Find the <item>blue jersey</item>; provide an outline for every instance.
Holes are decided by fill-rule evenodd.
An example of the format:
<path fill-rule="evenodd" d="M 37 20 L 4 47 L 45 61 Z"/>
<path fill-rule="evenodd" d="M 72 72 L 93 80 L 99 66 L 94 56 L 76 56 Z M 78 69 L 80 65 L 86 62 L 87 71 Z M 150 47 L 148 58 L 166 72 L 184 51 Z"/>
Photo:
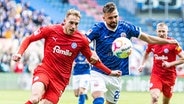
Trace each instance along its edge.
<path fill-rule="evenodd" d="M 129 73 L 129 58 L 121 59 L 113 55 L 113 53 L 111 49 L 112 45 L 112 43 L 116 38 L 124 36 L 125 37 L 129 39 L 132 37 L 136 37 L 138 38 L 141 31 L 141 29 L 140 28 L 133 25 L 127 22 L 123 21 L 119 21 L 118 24 L 117 28 L 113 31 L 108 29 L 106 26 L 107 25 L 103 22 L 100 22 L 96 24 L 88 31 L 86 35 L 87 35 L 90 40 L 94 42 L 94 47 L 93 47 L 100 59 L 107 67 L 113 70 L 120 70 L 122 71 L 122 75 L 128 75 Z M 91 70 L 94 70 L 104 74 L 106 74 L 97 68 L 93 66 Z"/>
<path fill-rule="evenodd" d="M 75 60 L 75 63 L 73 71 L 73 75 L 77 75 L 86 74 L 90 74 L 90 66 L 91 66 L 87 61 L 85 56 L 84 56 L 80 53 Z"/>

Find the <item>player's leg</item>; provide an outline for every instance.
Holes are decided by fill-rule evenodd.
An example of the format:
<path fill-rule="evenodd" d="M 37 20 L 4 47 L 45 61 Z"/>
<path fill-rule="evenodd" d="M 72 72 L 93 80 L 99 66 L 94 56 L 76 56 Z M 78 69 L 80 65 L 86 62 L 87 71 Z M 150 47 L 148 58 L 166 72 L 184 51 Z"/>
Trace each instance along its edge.
<path fill-rule="evenodd" d="M 42 97 L 45 92 L 45 88 L 48 84 L 49 83 L 49 79 L 47 75 L 48 74 L 41 73 L 43 72 L 36 71 L 34 74 L 33 78 L 33 82 L 31 92 L 31 96 L 28 102 L 25 103 L 28 104 L 36 104 L 40 101 Z M 39 69 L 40 68 L 36 69 L 39 70 Z"/>
<path fill-rule="evenodd" d="M 153 74 L 152 72 L 150 80 L 150 90 L 151 100 L 151 104 L 158 104 L 159 97 L 162 89 L 163 88 L 163 84 L 161 79 L 157 74 Z"/>
<path fill-rule="evenodd" d="M 79 96 L 79 82 L 80 80 L 78 75 L 73 75 L 72 78 L 72 87 L 74 92 L 74 96 L 77 97 Z"/>
<path fill-rule="evenodd" d="M 103 75 L 95 71 L 91 71 L 91 83 L 90 81 L 91 85 L 90 83 L 91 87 L 91 90 L 92 96 L 94 100 L 93 99 L 93 104 L 104 104 L 104 93 L 107 91 L 105 83 L 103 77 Z"/>
<path fill-rule="evenodd" d="M 87 96 L 87 92 L 89 87 L 90 79 L 90 75 L 88 74 L 84 74 L 79 76 L 80 77 L 79 86 L 79 103 L 77 104 L 85 104 L 86 96 Z"/>
<path fill-rule="evenodd" d="M 175 87 L 173 87 L 175 83 L 175 78 L 172 82 L 172 80 L 168 81 L 169 80 L 164 81 L 164 83 L 167 83 L 163 85 L 163 104 L 169 104 L 171 98 L 173 94 L 173 88 Z"/>
<path fill-rule="evenodd" d="M 35 104 L 39 103 L 40 99 L 41 101 L 42 95 L 43 95 L 45 91 L 44 84 L 41 82 L 35 82 L 32 86 L 32 91 L 31 96 L 28 102 L 25 103 L 28 104 Z"/>
<path fill-rule="evenodd" d="M 55 104 L 50 101 L 46 99 L 44 99 L 38 104 Z"/>
<path fill-rule="evenodd" d="M 107 84 L 106 85 L 106 86 L 108 90 L 105 94 L 106 102 L 105 104 L 117 104 L 119 99 L 122 86 L 121 77 L 118 77 L 106 76 L 106 83 L 109 83 Z"/>
<path fill-rule="evenodd" d="M 155 88 L 150 90 L 151 100 L 151 104 L 158 104 L 159 97 L 161 92 L 160 89 Z"/>
<path fill-rule="evenodd" d="M 85 104 L 86 97 L 86 93 L 84 93 L 86 89 L 81 87 L 79 89 L 79 95 L 78 104 Z"/>
<path fill-rule="evenodd" d="M 171 99 L 163 95 L 163 104 L 169 104 L 170 100 Z"/>

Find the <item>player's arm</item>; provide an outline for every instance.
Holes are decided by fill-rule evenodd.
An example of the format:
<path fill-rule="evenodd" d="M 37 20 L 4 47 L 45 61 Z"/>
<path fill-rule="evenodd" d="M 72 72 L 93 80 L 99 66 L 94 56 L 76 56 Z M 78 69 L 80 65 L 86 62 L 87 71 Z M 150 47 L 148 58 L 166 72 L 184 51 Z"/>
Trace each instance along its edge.
<path fill-rule="evenodd" d="M 40 33 L 36 32 L 41 30 L 37 30 L 37 31 L 30 35 L 24 38 L 23 41 L 22 41 L 20 46 L 16 54 L 13 55 L 12 59 L 17 62 L 18 61 L 20 61 L 21 57 L 30 44 L 35 41 L 40 40 L 42 38 L 42 34 L 39 32 Z"/>
<path fill-rule="evenodd" d="M 179 58 L 178 60 L 170 62 L 164 61 L 163 60 L 162 66 L 168 68 L 174 66 L 181 65 L 179 64 L 184 64 L 184 52 L 183 51 L 178 54 Z"/>
<path fill-rule="evenodd" d="M 89 63 L 100 69 L 106 73 L 107 75 L 116 76 L 120 76 L 122 74 L 121 71 L 117 70 L 114 70 L 114 71 L 110 69 L 102 63 L 99 59 L 100 58 L 96 58 L 96 55 L 94 59 L 94 54 L 91 50 L 89 46 L 89 41 L 87 40 L 85 41 L 83 42 L 85 42 L 84 45 L 83 50 L 82 48 L 81 53 L 85 56 Z"/>
<path fill-rule="evenodd" d="M 163 67 L 169 68 L 170 67 L 179 65 L 184 63 L 184 59 L 180 59 L 175 61 L 170 62 L 164 61 L 162 64 Z"/>
<path fill-rule="evenodd" d="M 146 62 L 149 56 L 149 52 L 145 51 L 145 54 L 144 52 L 143 58 L 141 64 L 138 69 L 139 72 L 142 72 L 144 68 Z"/>
<path fill-rule="evenodd" d="M 170 40 L 161 38 L 156 36 L 152 36 L 147 34 L 143 32 L 141 32 L 139 38 L 140 39 L 150 44 L 177 44 L 179 43 L 175 40 Z"/>

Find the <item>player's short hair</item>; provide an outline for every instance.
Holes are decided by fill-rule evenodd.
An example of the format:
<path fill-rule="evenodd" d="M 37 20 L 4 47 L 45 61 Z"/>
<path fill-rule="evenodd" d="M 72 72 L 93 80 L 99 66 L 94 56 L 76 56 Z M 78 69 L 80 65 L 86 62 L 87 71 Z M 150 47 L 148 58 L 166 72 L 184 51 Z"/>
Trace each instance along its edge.
<path fill-rule="evenodd" d="M 68 15 L 73 15 L 78 17 L 81 18 L 81 16 L 80 11 L 73 9 L 69 9 L 67 12 L 66 17 L 70 16 Z"/>
<path fill-rule="evenodd" d="M 117 8 L 114 2 L 109 2 L 105 4 L 103 8 L 103 13 L 111 13 L 115 10 L 117 9 Z"/>
<path fill-rule="evenodd" d="M 157 29 L 159 27 L 166 27 L 168 30 L 168 28 L 167 24 L 163 22 L 159 22 L 157 25 Z"/>

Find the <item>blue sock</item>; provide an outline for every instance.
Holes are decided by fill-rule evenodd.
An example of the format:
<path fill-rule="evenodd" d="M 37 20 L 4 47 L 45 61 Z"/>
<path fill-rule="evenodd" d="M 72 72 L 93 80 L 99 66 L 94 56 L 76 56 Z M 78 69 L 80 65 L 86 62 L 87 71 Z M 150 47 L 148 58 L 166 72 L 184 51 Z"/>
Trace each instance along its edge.
<path fill-rule="evenodd" d="M 85 104 L 85 100 L 86 98 L 85 94 L 81 94 L 79 97 L 78 102 L 78 104 Z"/>
<path fill-rule="evenodd" d="M 99 98 L 95 98 L 93 102 L 93 104 L 104 104 L 104 98 L 102 97 L 97 97 Z"/>

